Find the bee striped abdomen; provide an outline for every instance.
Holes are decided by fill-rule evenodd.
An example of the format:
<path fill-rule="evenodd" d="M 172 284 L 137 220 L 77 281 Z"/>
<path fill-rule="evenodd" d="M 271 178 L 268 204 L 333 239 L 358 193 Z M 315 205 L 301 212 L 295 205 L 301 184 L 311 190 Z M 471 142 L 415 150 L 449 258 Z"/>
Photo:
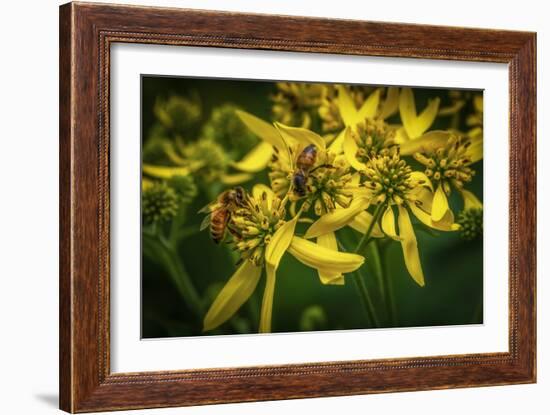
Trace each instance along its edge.
<path fill-rule="evenodd" d="M 210 231 L 210 235 L 212 239 L 215 243 L 220 243 L 223 239 L 225 235 L 225 232 L 229 218 L 229 212 L 226 208 L 222 208 L 212 212 L 211 216 Z"/>

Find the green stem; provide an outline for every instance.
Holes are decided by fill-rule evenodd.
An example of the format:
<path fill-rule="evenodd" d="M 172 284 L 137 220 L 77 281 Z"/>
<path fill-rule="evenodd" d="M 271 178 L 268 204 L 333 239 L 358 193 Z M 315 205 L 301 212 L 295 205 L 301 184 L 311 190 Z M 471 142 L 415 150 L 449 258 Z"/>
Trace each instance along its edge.
<path fill-rule="evenodd" d="M 143 230 L 144 253 L 151 257 L 152 261 L 159 262 L 163 266 L 168 273 L 183 299 L 189 307 L 196 315 L 199 319 L 203 317 L 204 313 L 202 302 L 184 266 L 179 257 L 175 248 L 164 239 L 161 235 L 148 232 Z"/>
<path fill-rule="evenodd" d="M 374 213 L 373 218 L 366 232 L 362 237 L 354 251 L 356 253 L 362 253 L 370 239 L 370 237 L 375 225 L 379 219 L 382 213 L 383 209 L 387 205 L 384 203 L 380 203 L 376 208 Z"/>
<path fill-rule="evenodd" d="M 379 321 L 376 314 L 372 300 L 371 300 L 369 292 L 365 283 L 364 278 L 359 268 L 353 273 L 354 279 L 355 284 L 360 297 L 361 301 L 366 312 L 369 320 L 369 324 L 376 328 L 379 327 Z"/>
<path fill-rule="evenodd" d="M 390 322 L 393 327 L 397 327 L 397 316 L 393 283 L 389 276 L 385 266 L 386 262 L 381 259 L 385 259 L 387 246 L 383 249 L 381 254 L 377 241 L 373 241 L 371 245 L 373 246 L 373 257 L 378 264 L 381 280 L 381 284 L 385 287 L 382 291 L 384 302 L 386 306 Z"/>
<path fill-rule="evenodd" d="M 354 280 L 356 284 L 356 287 L 369 317 L 375 327 L 379 327 L 379 321 L 376 315 L 374 306 L 362 274 L 359 269 L 354 272 Z M 366 232 L 362 237 L 355 249 L 354 252 L 360 254 L 362 253 L 370 238 L 371 233 L 383 210 L 385 203 L 380 203 L 376 208 L 371 222 Z"/>

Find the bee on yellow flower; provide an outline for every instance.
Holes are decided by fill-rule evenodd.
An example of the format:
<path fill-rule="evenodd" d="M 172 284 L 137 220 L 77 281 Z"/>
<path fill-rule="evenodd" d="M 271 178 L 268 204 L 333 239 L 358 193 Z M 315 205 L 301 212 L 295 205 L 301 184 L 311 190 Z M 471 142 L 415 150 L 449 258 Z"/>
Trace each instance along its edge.
<path fill-rule="evenodd" d="M 270 332 L 276 279 L 276 271 L 285 252 L 289 253 L 305 265 L 317 269 L 321 275 L 338 275 L 354 271 L 364 263 L 364 257 L 355 254 L 338 252 L 295 235 L 295 228 L 300 215 L 286 220 L 286 200 L 282 200 L 266 185 L 255 185 L 251 194 L 245 194 L 243 202 L 232 214 L 228 226 L 235 246 L 241 257 L 241 264 L 222 289 L 210 307 L 204 318 L 204 331 L 212 330 L 222 324 L 234 315 L 255 290 L 264 269 L 267 277 L 262 302 L 259 332 Z"/>

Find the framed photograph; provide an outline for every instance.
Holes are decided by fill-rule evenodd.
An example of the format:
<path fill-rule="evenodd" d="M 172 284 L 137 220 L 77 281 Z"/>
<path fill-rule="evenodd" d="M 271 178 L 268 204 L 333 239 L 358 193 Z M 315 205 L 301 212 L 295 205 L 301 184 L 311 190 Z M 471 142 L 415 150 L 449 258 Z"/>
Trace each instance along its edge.
<path fill-rule="evenodd" d="M 523 32 L 110 5 L 70 3 L 60 7 L 60 407 L 68 413 L 526 383 L 536 381 L 535 285 L 536 237 L 536 34 Z"/>

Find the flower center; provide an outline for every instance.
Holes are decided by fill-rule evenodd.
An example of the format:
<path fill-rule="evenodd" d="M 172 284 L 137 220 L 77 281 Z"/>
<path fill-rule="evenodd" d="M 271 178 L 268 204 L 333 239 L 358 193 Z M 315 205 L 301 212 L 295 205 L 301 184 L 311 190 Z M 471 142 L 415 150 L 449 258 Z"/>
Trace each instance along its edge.
<path fill-rule="evenodd" d="M 357 125 L 356 130 L 352 130 L 352 136 L 357 144 L 358 148 L 356 155 L 357 159 L 361 162 L 366 163 L 372 158 L 378 155 L 383 150 L 394 146 L 395 131 L 388 126 L 385 122 L 378 120 L 366 119 L 365 121 Z"/>
<path fill-rule="evenodd" d="M 229 229 L 234 241 L 236 249 L 240 252 L 242 258 L 250 260 L 257 266 L 262 265 L 266 246 L 271 242 L 272 236 L 276 231 L 284 222 L 285 211 L 278 197 L 274 197 L 270 207 L 267 198 L 267 194 L 263 193 L 258 200 L 249 195 L 247 195 L 244 207 L 236 209 L 232 214 L 229 225 Z"/>
<path fill-rule="evenodd" d="M 366 180 L 364 184 L 367 188 L 372 190 L 377 202 L 391 201 L 397 204 L 401 204 L 406 200 L 411 199 L 409 193 L 415 186 L 411 177 L 412 168 L 407 165 L 405 161 L 400 159 L 399 152 L 394 148 L 382 151 L 378 156 L 371 159 L 368 164 L 365 172 Z"/>
<path fill-rule="evenodd" d="M 471 160 L 467 155 L 467 151 L 471 143 L 469 138 L 452 135 L 448 140 L 445 146 L 441 147 L 430 153 L 423 153 L 419 152 L 414 155 L 415 159 L 426 167 L 425 174 L 433 180 L 441 182 L 446 193 L 449 194 L 451 189 L 450 184 L 459 189 L 463 188 L 465 183 L 470 182 L 475 174 L 475 171 L 469 167 Z"/>

